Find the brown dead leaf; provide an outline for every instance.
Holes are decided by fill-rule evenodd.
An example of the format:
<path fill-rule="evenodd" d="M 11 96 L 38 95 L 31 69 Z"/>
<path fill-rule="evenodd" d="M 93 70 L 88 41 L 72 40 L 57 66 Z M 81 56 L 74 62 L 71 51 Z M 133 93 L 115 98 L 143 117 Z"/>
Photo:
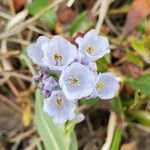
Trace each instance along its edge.
<path fill-rule="evenodd" d="M 124 143 L 121 147 L 121 150 L 138 150 L 137 147 L 137 143 L 138 142 L 134 141 L 133 142 L 125 144 Z"/>
<path fill-rule="evenodd" d="M 58 21 L 57 21 L 55 26 L 55 30 L 57 34 L 63 35 L 64 33 L 64 29 L 62 24 Z"/>
<path fill-rule="evenodd" d="M 19 11 L 27 2 L 27 0 L 13 0 L 14 7 L 16 11 Z"/>
<path fill-rule="evenodd" d="M 131 33 L 138 25 L 146 16 L 150 15 L 150 0 L 134 0 L 130 7 L 129 12 L 127 16 L 124 28 L 124 31 L 127 33 Z"/>

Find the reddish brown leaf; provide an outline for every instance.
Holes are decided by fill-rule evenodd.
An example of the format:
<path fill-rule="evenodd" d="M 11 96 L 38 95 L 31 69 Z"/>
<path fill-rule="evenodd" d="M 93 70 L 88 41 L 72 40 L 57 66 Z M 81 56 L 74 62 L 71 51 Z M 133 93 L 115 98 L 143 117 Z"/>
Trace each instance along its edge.
<path fill-rule="evenodd" d="M 118 49 L 113 51 L 112 50 L 112 55 L 115 59 L 119 59 L 123 57 L 125 54 L 126 53 L 122 50 Z"/>
<path fill-rule="evenodd" d="M 75 47 L 78 47 L 78 45 L 75 41 L 76 38 L 78 37 L 82 37 L 86 34 L 84 33 L 78 32 L 74 38 L 70 37 L 68 40 L 73 44 L 77 46 Z"/>
<path fill-rule="evenodd" d="M 128 95 L 130 95 L 134 94 L 134 90 L 129 87 L 130 86 L 124 85 L 123 91 Z"/>
<path fill-rule="evenodd" d="M 127 62 L 126 62 L 122 64 L 121 69 L 122 73 L 124 73 L 125 74 L 133 77 L 136 78 L 140 77 L 143 71 L 142 68 L 131 63 Z"/>
<path fill-rule="evenodd" d="M 59 22 L 63 23 L 61 24 L 69 23 L 74 19 L 75 15 L 75 13 L 72 8 L 68 7 L 64 5 L 64 6 L 59 7 L 58 12 L 58 18 Z"/>
<path fill-rule="evenodd" d="M 129 8 L 129 13 L 128 13 L 124 28 L 124 31 L 127 33 L 131 33 L 138 25 L 144 18 L 150 14 L 150 0 L 134 0 L 132 4 L 131 5 L 130 10 Z"/>
<path fill-rule="evenodd" d="M 13 0 L 14 7 L 16 11 L 18 11 L 26 4 L 27 0 Z"/>

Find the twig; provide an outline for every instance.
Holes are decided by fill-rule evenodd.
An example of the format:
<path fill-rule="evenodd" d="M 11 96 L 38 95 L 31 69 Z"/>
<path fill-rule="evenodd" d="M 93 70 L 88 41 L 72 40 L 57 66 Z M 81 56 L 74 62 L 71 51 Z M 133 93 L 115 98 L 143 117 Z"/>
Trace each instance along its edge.
<path fill-rule="evenodd" d="M 110 29 L 117 35 L 118 35 L 119 37 L 120 33 L 116 28 L 108 17 L 107 16 L 105 20 Z"/>
<path fill-rule="evenodd" d="M 4 95 L 0 94 L 0 100 L 2 101 L 16 110 L 20 112 L 22 112 L 22 110 L 18 105 L 14 103 L 6 97 Z"/>
<path fill-rule="evenodd" d="M 10 42 L 12 42 L 16 43 L 26 46 L 30 45 L 29 44 L 29 42 L 25 40 L 21 39 L 11 38 L 6 39 Z"/>
<path fill-rule="evenodd" d="M 59 0 L 54 3 L 45 8 L 44 10 L 40 12 L 35 16 L 34 16 L 31 18 L 27 20 L 21 24 L 16 26 L 12 29 L 9 31 L 4 32 L 0 34 L 0 39 L 4 39 L 15 34 L 20 32 L 26 28 L 28 27 L 28 25 L 32 24 L 34 22 L 38 19 L 45 13 L 50 9 L 51 9 L 56 6 L 64 0 Z"/>
<path fill-rule="evenodd" d="M 65 4 L 69 7 L 71 7 L 75 1 L 76 0 L 68 0 L 67 4 Z"/>
<path fill-rule="evenodd" d="M 10 20 L 7 25 L 7 28 L 5 29 L 9 29 L 8 30 L 12 28 L 14 26 L 19 23 L 23 20 L 25 19 L 25 18 L 28 14 L 28 10 L 26 9 L 22 11 L 10 19 Z"/>
<path fill-rule="evenodd" d="M 10 20 L 12 17 L 12 16 L 1 11 L 0 12 L 0 16 L 6 19 Z"/>
<path fill-rule="evenodd" d="M 53 36 L 47 32 L 45 32 L 42 30 L 34 26 L 29 26 L 28 28 L 33 31 L 43 35 L 49 37 L 49 38 Z"/>
<path fill-rule="evenodd" d="M 120 8 L 114 9 L 109 10 L 108 13 L 110 15 L 116 15 L 120 14 L 127 13 L 130 7 L 130 6 L 127 5 Z"/>
<path fill-rule="evenodd" d="M 15 14 L 15 10 L 13 2 L 13 0 L 7 0 L 8 2 L 8 4 L 12 14 Z"/>
<path fill-rule="evenodd" d="M 26 148 L 24 149 L 27 150 L 34 150 L 37 145 L 41 142 L 41 138 L 37 138 L 39 139 L 35 139 L 33 143 Z"/>
<path fill-rule="evenodd" d="M 33 128 L 29 130 L 18 135 L 17 136 L 10 139 L 10 142 L 14 142 L 21 141 L 33 134 L 36 130 L 36 129 L 34 126 Z"/>
<path fill-rule="evenodd" d="M 139 129 L 145 132 L 150 133 L 150 129 L 149 128 L 137 123 L 131 122 L 133 123 L 128 123 Z"/>
<path fill-rule="evenodd" d="M 6 53 L 0 53 L 0 59 L 9 57 L 19 55 L 20 53 L 20 51 L 16 50 L 11 51 Z"/>
<path fill-rule="evenodd" d="M 97 10 L 100 6 L 101 4 L 101 0 L 97 0 L 94 5 L 91 11 L 93 13 L 91 14 L 96 14 Z"/>
<path fill-rule="evenodd" d="M 89 131 L 91 136 L 95 135 L 95 133 L 93 129 L 92 124 L 91 124 L 89 116 L 87 115 L 85 119 L 87 123 Z"/>
<path fill-rule="evenodd" d="M 107 131 L 107 135 L 106 140 L 101 150 L 109 150 L 112 142 L 115 129 L 116 123 L 116 114 L 113 112 L 111 112 L 108 125 Z"/>
<path fill-rule="evenodd" d="M 100 137 L 101 137 L 105 134 L 106 130 L 102 128 L 100 128 L 95 131 L 95 135 L 91 136 L 92 135 L 88 135 L 79 140 L 79 148 L 85 144 L 86 143 L 93 140 L 95 138 Z M 98 139 L 99 139 L 100 138 L 98 138 Z"/>

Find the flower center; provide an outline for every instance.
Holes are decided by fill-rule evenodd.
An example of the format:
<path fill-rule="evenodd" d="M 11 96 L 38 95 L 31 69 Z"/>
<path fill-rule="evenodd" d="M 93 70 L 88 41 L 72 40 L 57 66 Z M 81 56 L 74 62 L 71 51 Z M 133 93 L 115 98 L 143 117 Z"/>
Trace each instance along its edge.
<path fill-rule="evenodd" d="M 63 57 L 63 56 L 57 53 L 55 54 L 53 55 L 55 56 L 53 56 L 56 61 L 62 61 Z"/>
<path fill-rule="evenodd" d="M 80 82 L 77 78 L 73 77 L 69 77 L 68 80 L 70 84 L 75 85 L 79 85 Z"/>
<path fill-rule="evenodd" d="M 105 87 L 105 84 L 101 82 L 96 84 L 96 88 L 97 90 L 102 89 Z"/>
<path fill-rule="evenodd" d="M 94 47 L 92 46 L 88 46 L 87 50 L 88 54 L 92 54 L 94 51 Z"/>
<path fill-rule="evenodd" d="M 55 101 L 55 102 L 58 107 L 62 107 L 64 104 L 64 102 L 62 98 L 61 97 L 57 97 Z"/>

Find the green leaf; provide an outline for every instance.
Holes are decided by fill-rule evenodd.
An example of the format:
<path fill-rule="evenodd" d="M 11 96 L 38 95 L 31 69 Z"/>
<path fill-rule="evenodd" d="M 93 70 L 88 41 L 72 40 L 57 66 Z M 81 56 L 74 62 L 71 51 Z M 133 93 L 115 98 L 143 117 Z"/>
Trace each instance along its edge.
<path fill-rule="evenodd" d="M 143 57 L 147 59 L 149 59 L 150 55 L 150 50 L 149 52 L 150 46 L 149 42 L 150 44 L 150 36 L 145 36 L 143 39 L 137 40 L 132 41 L 131 44 L 132 48 L 139 54 Z"/>
<path fill-rule="evenodd" d="M 148 22 L 147 18 L 145 19 L 139 24 L 138 29 L 140 32 L 145 33 L 146 31 L 148 26 Z"/>
<path fill-rule="evenodd" d="M 47 24 L 50 28 L 54 29 L 56 24 L 57 16 L 56 17 L 56 12 L 52 10 L 49 10 L 48 12 L 43 15 L 40 19 L 41 21 Z"/>
<path fill-rule="evenodd" d="M 135 110 L 138 105 L 140 101 L 140 95 L 139 97 L 140 90 L 137 90 L 134 94 L 134 99 L 129 101 L 131 102 L 130 103 L 129 110 Z"/>
<path fill-rule="evenodd" d="M 101 58 L 96 61 L 97 67 L 97 71 L 99 72 L 103 72 L 107 70 L 109 62 L 107 61 L 106 57 L 102 57 L 104 58 Z"/>
<path fill-rule="evenodd" d="M 93 25 L 88 16 L 88 15 L 87 11 L 85 11 L 83 12 L 77 16 L 77 17 L 73 22 L 71 25 L 70 30 L 70 35 L 74 35 L 72 34 L 79 32 L 83 32 L 87 30 L 88 29 Z"/>
<path fill-rule="evenodd" d="M 141 53 L 145 51 L 144 40 L 135 40 L 134 42 L 133 40 L 131 44 L 133 48 L 134 49 L 138 52 Z"/>
<path fill-rule="evenodd" d="M 120 145 L 121 141 L 122 133 L 122 129 L 118 127 L 116 127 L 114 135 L 113 140 L 111 147 L 111 149 L 109 150 L 119 150 Z"/>
<path fill-rule="evenodd" d="M 32 2 L 28 7 L 29 13 L 34 16 L 35 15 L 41 11 L 50 4 L 51 4 L 52 1 L 50 0 L 36 0 Z M 46 24 L 52 29 L 55 27 L 56 22 L 57 18 L 56 11 L 52 10 L 47 11 L 44 15 L 43 13 L 43 15 L 40 19 L 42 22 Z"/>
<path fill-rule="evenodd" d="M 70 149 L 68 150 L 77 150 L 78 148 L 77 138 L 76 137 L 75 132 L 71 132 L 70 137 L 71 141 L 70 145 Z"/>
<path fill-rule="evenodd" d="M 123 107 L 121 99 L 118 97 L 117 97 L 113 98 L 113 100 L 111 102 L 112 107 L 115 111 L 116 112 L 123 115 L 124 113 L 124 107 Z"/>
<path fill-rule="evenodd" d="M 43 142 L 46 149 L 47 150 L 51 149 L 54 150 L 70 150 L 71 145 L 73 142 L 75 143 L 76 141 L 72 141 L 77 139 L 72 139 L 71 140 L 72 136 L 68 135 L 65 134 L 65 130 L 64 126 L 59 126 L 53 123 L 52 118 L 48 116 L 44 111 L 43 113 L 43 100 L 39 90 L 36 90 L 36 98 L 35 115 L 35 123 L 39 133 L 41 137 Z"/>
<path fill-rule="evenodd" d="M 45 148 L 43 142 L 42 141 L 39 143 L 38 144 L 37 146 L 38 150 L 45 150 Z"/>
<path fill-rule="evenodd" d="M 33 64 L 30 58 L 29 57 L 22 53 L 19 57 L 20 61 L 21 62 L 23 66 L 27 66 L 30 70 L 32 73 L 33 74 L 35 74 L 35 70 L 33 66 Z"/>
<path fill-rule="evenodd" d="M 132 52 L 128 52 L 126 55 L 126 59 L 130 62 L 141 67 L 145 66 L 144 65 L 144 63 L 142 59 L 137 55 L 136 55 Z"/>
<path fill-rule="evenodd" d="M 133 119 L 144 125 L 148 127 L 150 127 L 150 112 L 142 111 L 143 110 L 138 110 L 136 111 L 132 111 L 127 113 L 133 118 Z"/>
<path fill-rule="evenodd" d="M 137 91 L 137 90 L 141 90 L 139 91 L 148 95 L 150 95 L 150 75 L 144 75 L 139 78 L 137 79 L 130 78 L 127 78 L 126 81 L 125 81 L 128 86 Z"/>
<path fill-rule="evenodd" d="M 100 99 L 98 98 L 90 98 L 92 99 L 84 100 L 81 101 L 82 103 L 87 105 L 90 106 L 100 105 Z"/>

